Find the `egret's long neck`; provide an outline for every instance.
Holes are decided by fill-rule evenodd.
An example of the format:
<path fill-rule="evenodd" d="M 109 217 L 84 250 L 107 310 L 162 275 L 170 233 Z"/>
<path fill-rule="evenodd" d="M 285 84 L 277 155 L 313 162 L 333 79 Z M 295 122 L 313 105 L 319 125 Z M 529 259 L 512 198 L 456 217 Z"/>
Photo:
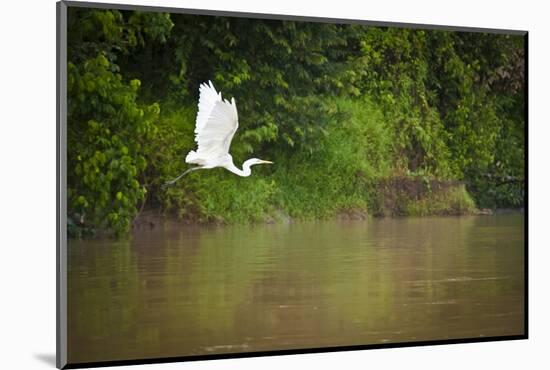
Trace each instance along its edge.
<path fill-rule="evenodd" d="M 228 170 L 234 173 L 239 176 L 243 177 L 247 177 L 251 175 L 251 165 L 250 161 L 252 160 L 248 160 L 243 163 L 243 168 L 242 170 L 238 168 L 232 163 L 226 167 Z"/>

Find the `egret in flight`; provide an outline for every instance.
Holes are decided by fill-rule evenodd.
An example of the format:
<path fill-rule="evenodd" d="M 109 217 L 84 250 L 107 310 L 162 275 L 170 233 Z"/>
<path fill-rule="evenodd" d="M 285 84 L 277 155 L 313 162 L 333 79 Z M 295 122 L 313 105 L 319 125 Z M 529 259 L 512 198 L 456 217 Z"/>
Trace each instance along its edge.
<path fill-rule="evenodd" d="M 198 148 L 189 152 L 186 157 L 185 162 L 189 164 L 194 164 L 198 166 L 189 169 L 174 179 L 165 183 L 165 185 L 171 185 L 177 181 L 186 174 L 192 171 L 200 169 L 211 169 L 217 167 L 222 167 L 239 176 L 246 177 L 251 175 L 251 166 L 259 164 L 271 164 L 272 162 L 255 158 L 248 159 L 243 163 L 242 170 L 238 168 L 234 165 L 232 157 L 229 153 L 231 141 L 238 127 L 238 117 L 237 110 L 234 98 L 230 102 L 226 99 L 222 99 L 221 93 L 216 91 L 211 81 L 208 84 L 204 83 L 200 85 L 199 92 L 200 92 L 196 122 L 195 133 L 195 138 Z"/>

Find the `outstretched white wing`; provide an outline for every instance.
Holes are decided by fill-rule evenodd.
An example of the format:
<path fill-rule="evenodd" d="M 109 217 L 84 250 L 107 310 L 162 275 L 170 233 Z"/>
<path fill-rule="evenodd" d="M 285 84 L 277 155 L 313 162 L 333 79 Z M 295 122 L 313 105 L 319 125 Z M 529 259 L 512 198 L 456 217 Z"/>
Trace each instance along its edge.
<path fill-rule="evenodd" d="M 236 106 L 234 99 L 230 101 L 222 99 L 221 93 L 217 92 L 210 81 L 208 85 L 204 83 L 200 86 L 200 93 L 196 123 L 195 134 L 195 140 L 198 145 L 198 150 L 189 152 L 185 162 L 204 166 L 213 165 L 219 160 L 225 158 L 229 151 L 232 139 L 238 127 L 238 116 Z"/>

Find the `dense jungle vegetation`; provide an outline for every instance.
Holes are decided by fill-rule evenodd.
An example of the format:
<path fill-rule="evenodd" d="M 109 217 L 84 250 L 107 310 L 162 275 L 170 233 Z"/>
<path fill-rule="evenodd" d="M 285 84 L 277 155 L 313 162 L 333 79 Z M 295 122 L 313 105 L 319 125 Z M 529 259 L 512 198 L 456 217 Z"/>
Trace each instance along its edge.
<path fill-rule="evenodd" d="M 129 231 L 136 216 L 146 209 L 194 222 L 243 222 L 273 220 L 280 218 L 321 218 L 358 210 L 374 215 L 459 214 L 478 208 L 523 207 L 524 195 L 524 38 L 520 36 L 336 24 L 69 8 L 68 53 L 68 192 L 69 232 L 73 235 L 93 234 L 97 230 L 109 230 L 121 236 Z M 189 167 L 183 162 L 187 152 L 195 147 L 193 136 L 199 84 L 209 80 L 228 98 L 235 97 L 241 123 L 230 150 L 238 166 L 250 156 L 272 160 L 275 165 L 254 167 L 252 177 L 241 178 L 221 169 L 194 172 L 165 190 L 160 185 Z"/>

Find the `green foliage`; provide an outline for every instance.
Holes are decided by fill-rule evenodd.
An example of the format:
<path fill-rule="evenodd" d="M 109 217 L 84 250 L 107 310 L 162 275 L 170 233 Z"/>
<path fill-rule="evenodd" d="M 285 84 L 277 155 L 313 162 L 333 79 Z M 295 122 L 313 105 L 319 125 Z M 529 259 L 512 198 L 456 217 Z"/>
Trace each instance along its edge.
<path fill-rule="evenodd" d="M 257 177 L 252 181 L 246 181 L 246 178 L 236 177 L 222 169 L 218 169 L 207 175 L 201 180 L 201 186 L 196 191 L 196 196 L 200 206 L 200 221 L 217 222 L 241 223 L 251 221 L 264 221 L 273 209 L 271 199 L 276 187 L 276 183 L 268 178 Z M 267 172 L 266 168 L 256 171 L 261 174 Z"/>
<path fill-rule="evenodd" d="M 173 24 L 168 13 L 144 12 L 124 12 L 116 10 L 107 10 L 76 8 L 70 8 L 68 15 L 68 58 L 74 63 L 79 63 L 92 56 L 101 53 L 105 54 L 111 62 L 116 62 L 120 58 L 136 51 L 137 47 L 144 47 L 153 43 L 165 43 L 169 37 Z M 112 68 L 118 71 L 119 67 L 112 64 Z"/>
<path fill-rule="evenodd" d="M 276 162 L 273 167 L 258 166 L 253 169 L 259 175 L 241 179 L 222 169 L 195 172 L 188 175 L 185 180 L 163 192 L 152 190 L 159 195 L 157 201 L 166 211 L 175 211 L 183 218 L 201 222 L 236 223 L 267 220 L 279 215 L 301 218 L 329 217 L 344 209 L 365 208 L 369 198 L 365 188 L 371 185 L 373 179 L 388 175 L 392 169 L 390 159 L 392 136 L 391 128 L 385 126 L 382 115 L 370 101 L 339 99 L 331 102 L 337 112 L 335 121 L 326 127 L 327 133 L 319 142 L 320 149 L 312 153 L 306 148 L 299 149 L 291 156 Z M 150 163 L 162 172 L 150 177 L 158 179 L 154 186 L 159 186 L 167 179 L 185 169 L 180 158 L 172 157 L 173 153 L 186 153 L 195 144 L 178 138 L 176 133 L 190 133 L 185 137 L 190 138 L 194 125 L 195 111 L 176 110 L 160 119 L 158 126 L 160 135 L 166 136 L 162 142 L 178 141 L 181 148 L 173 151 L 170 145 L 156 148 Z"/>
<path fill-rule="evenodd" d="M 110 229 L 119 235 L 124 234 L 130 229 L 131 223 L 138 212 L 138 205 L 145 202 L 147 189 L 144 185 L 144 176 L 150 151 L 149 143 L 157 132 L 156 121 L 160 112 L 160 105 L 154 102 L 143 104 L 138 102 L 141 83 L 140 79 L 126 79 L 119 73 L 120 67 L 116 62 L 121 57 L 147 42 L 165 42 L 172 26 L 169 15 L 157 13 L 124 13 L 114 10 L 94 10 L 70 8 L 69 14 L 68 53 L 68 166 L 68 208 L 74 234 L 82 234 L 79 230 Z"/>
<path fill-rule="evenodd" d="M 110 63 L 104 55 L 100 54 L 96 58 L 88 60 L 81 67 L 70 63 L 68 67 L 69 116 L 68 145 L 71 149 L 68 154 L 68 196 L 70 216 L 76 216 L 81 223 L 89 222 L 93 224 L 107 227 L 118 233 L 123 233 L 129 230 L 130 224 L 137 211 L 136 207 L 137 203 L 144 200 L 146 189 L 137 181 L 147 166 L 144 154 L 144 144 L 157 133 L 154 122 L 159 113 L 159 104 L 140 105 L 135 101 L 139 90 L 139 80 L 133 80 L 128 83 L 123 82 L 121 76 L 110 71 Z"/>
<path fill-rule="evenodd" d="M 277 215 L 305 218 L 329 217 L 344 210 L 366 209 L 373 214 L 385 214 L 380 194 L 392 179 L 409 179 L 413 182 L 452 181 L 467 185 L 432 197 L 399 204 L 395 214 L 416 214 L 468 212 L 474 207 L 522 207 L 524 182 L 524 133 L 523 38 L 516 36 L 253 19 L 69 8 L 68 89 L 69 106 L 68 157 L 69 225 L 74 235 L 89 235 L 102 228 L 123 235 L 142 207 L 156 208 L 194 222 L 242 222 L 268 220 Z M 183 158 L 195 145 L 193 139 L 199 84 L 211 79 L 225 97 L 236 97 L 241 125 L 230 149 L 237 165 L 252 156 L 272 160 L 276 165 L 254 167 L 253 176 L 243 179 L 219 169 L 194 172 L 170 188 L 160 186 L 188 168 Z"/>
<path fill-rule="evenodd" d="M 357 70 L 362 72 L 353 74 L 350 82 L 375 97 L 393 123 L 397 133 L 395 143 L 397 168 L 406 174 L 427 173 L 437 177 L 464 180 L 482 206 L 517 206 L 522 204 L 524 140 L 523 99 L 523 39 L 517 36 L 380 28 L 357 29 L 360 51 L 354 61 Z M 516 180 L 513 191 L 500 187 L 494 179 L 511 178 Z"/>
<path fill-rule="evenodd" d="M 344 209 L 365 208 L 369 200 L 368 188 L 375 179 L 388 175 L 391 168 L 390 157 L 393 138 L 391 128 L 387 126 L 380 111 L 366 99 L 358 100 L 338 99 L 334 104 L 338 111 L 337 117 L 327 128 L 327 134 L 319 143 L 319 150 L 312 153 L 305 149 L 295 153 L 283 162 L 276 162 L 274 177 L 279 185 L 276 199 L 278 207 L 291 217 L 300 218 L 329 217 Z"/>
<path fill-rule="evenodd" d="M 428 48 L 427 41 L 427 32 L 403 29 L 354 27 L 354 36 L 358 51 L 352 60 L 353 72 L 349 74 L 349 83 L 373 97 L 382 108 L 386 117 L 392 124 L 395 134 L 393 146 L 395 154 L 396 168 L 402 172 L 428 171 L 434 175 L 449 176 L 449 151 L 445 144 L 445 131 L 437 110 L 428 104 L 429 92 L 426 88 L 429 66 L 425 55 Z"/>
<path fill-rule="evenodd" d="M 466 190 L 464 186 L 460 185 L 461 186 L 452 187 L 442 190 L 430 192 L 420 199 L 408 200 L 405 205 L 406 214 L 410 216 L 445 215 L 453 215 L 474 214 L 476 210 L 476 206 L 474 201 Z"/>
<path fill-rule="evenodd" d="M 457 172 L 467 183 L 469 188 L 475 195 L 480 206 L 517 206 L 523 204 L 517 195 L 523 192 L 524 123 L 523 114 L 523 41 L 521 37 L 485 34 L 476 37 L 472 34 L 454 34 L 441 32 L 433 35 L 437 41 L 445 45 L 438 50 L 438 57 L 432 57 L 432 65 L 436 71 L 447 67 L 448 72 L 439 77 L 438 86 L 444 87 L 445 94 L 441 94 L 434 98 L 434 104 L 438 106 L 447 128 L 449 139 L 447 144 L 451 151 Z M 517 180 L 515 189 L 499 188 L 498 181 L 511 176 Z M 434 82 L 436 74 L 432 74 L 431 78 Z"/>
<path fill-rule="evenodd" d="M 339 31 L 341 26 L 327 24 L 320 28 L 318 24 L 267 20 L 259 20 L 219 17 L 199 17 L 192 15 L 173 14 L 172 18 L 174 22 L 173 36 L 162 50 L 160 59 L 170 60 L 166 73 L 161 90 L 169 92 L 189 104 L 196 104 L 199 83 L 212 80 L 217 88 L 229 96 L 237 96 L 240 119 L 239 135 L 233 146 L 234 157 L 240 158 L 256 151 L 261 153 L 288 150 L 301 146 L 314 150 L 316 141 L 323 135 L 325 127 L 331 119 L 330 107 L 326 103 L 326 96 L 339 91 L 342 86 L 338 76 L 344 64 L 329 56 L 346 47 L 346 42 Z"/>

